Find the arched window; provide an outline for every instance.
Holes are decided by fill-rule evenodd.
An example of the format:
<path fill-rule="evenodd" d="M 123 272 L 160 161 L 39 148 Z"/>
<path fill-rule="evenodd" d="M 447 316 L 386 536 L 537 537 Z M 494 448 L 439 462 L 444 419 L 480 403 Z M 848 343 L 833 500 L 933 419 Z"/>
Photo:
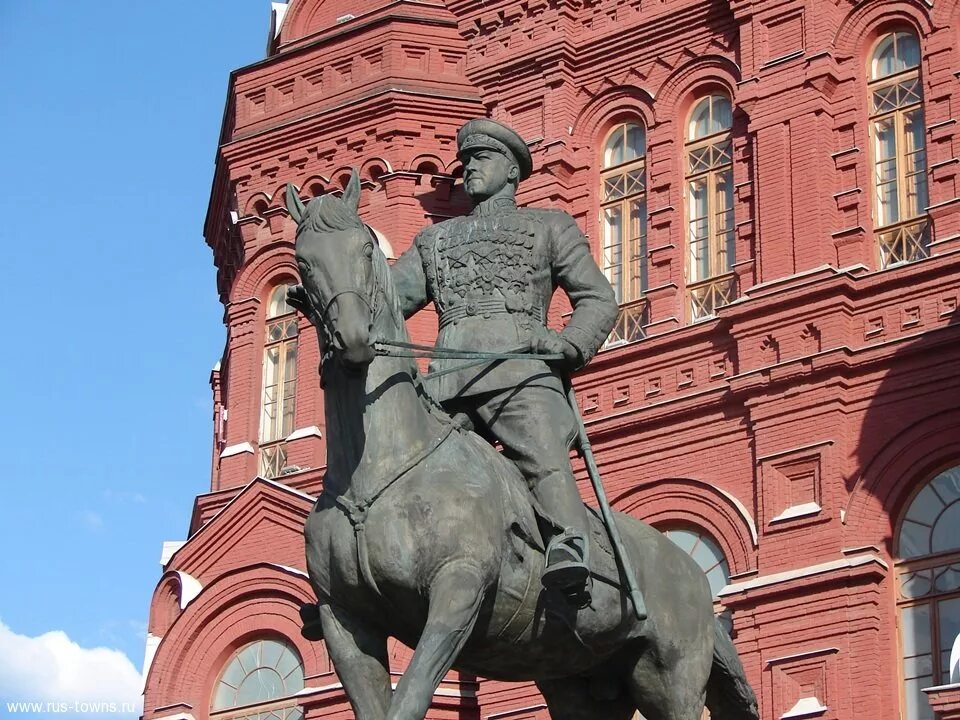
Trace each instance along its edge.
<path fill-rule="evenodd" d="M 304 688 L 304 672 L 301 660 L 295 650 L 288 644 L 273 640 L 260 640 L 244 646 L 230 659 L 215 688 L 211 709 L 211 720 L 302 720 L 304 714 L 293 696 Z"/>
<path fill-rule="evenodd" d="M 645 155 L 646 147 L 646 134 L 643 125 L 635 123 L 621 123 L 608 134 L 603 146 L 601 180 L 602 269 L 615 291 L 618 303 L 622 306 L 618 321 L 608 341 L 607 346 L 642 339 L 646 303 L 642 301 L 648 285 L 647 270 L 647 207 Z"/>
<path fill-rule="evenodd" d="M 929 204 L 922 86 L 919 69 L 921 56 L 919 40 L 913 32 L 899 31 L 881 37 L 871 56 L 869 72 L 871 131 L 873 152 L 875 203 L 874 213 L 882 268 L 927 257 L 929 249 L 929 227 L 925 215 Z"/>
<path fill-rule="evenodd" d="M 296 312 L 286 301 L 286 292 L 290 285 L 280 285 L 273 290 L 267 303 L 260 430 L 260 476 L 267 478 L 277 477 L 286 464 L 286 449 L 283 441 L 294 429 L 297 376 L 298 328 Z"/>
<path fill-rule="evenodd" d="M 950 652 L 960 635 L 960 465 L 940 473 L 921 488 L 911 501 L 900 523 L 896 544 L 897 552 L 899 623 L 902 657 L 904 720 L 933 720 L 934 715 L 921 688 L 951 683 Z"/>
<path fill-rule="evenodd" d="M 688 276 L 690 296 L 691 319 L 696 320 L 713 315 L 716 309 L 733 301 L 735 288 L 732 268 L 735 261 L 732 150 L 732 104 L 728 96 L 715 94 L 704 98 L 695 104 L 688 121 L 685 148 L 686 202 L 688 246 Z"/>
<path fill-rule="evenodd" d="M 720 591 L 729 581 L 729 565 L 721 549 L 708 535 L 694 528 L 676 528 L 663 531 L 665 536 L 689 554 L 706 574 L 713 597 L 717 597 Z"/>

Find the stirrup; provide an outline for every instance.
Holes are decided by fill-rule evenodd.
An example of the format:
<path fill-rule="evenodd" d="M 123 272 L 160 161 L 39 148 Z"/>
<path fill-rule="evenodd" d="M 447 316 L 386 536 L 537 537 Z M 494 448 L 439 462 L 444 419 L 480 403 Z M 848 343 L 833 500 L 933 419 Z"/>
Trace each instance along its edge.
<path fill-rule="evenodd" d="M 541 580 L 544 587 L 560 590 L 565 593 L 584 592 L 590 576 L 588 564 L 588 545 L 585 535 L 569 529 L 551 539 L 547 547 L 545 559 L 545 566 Z"/>

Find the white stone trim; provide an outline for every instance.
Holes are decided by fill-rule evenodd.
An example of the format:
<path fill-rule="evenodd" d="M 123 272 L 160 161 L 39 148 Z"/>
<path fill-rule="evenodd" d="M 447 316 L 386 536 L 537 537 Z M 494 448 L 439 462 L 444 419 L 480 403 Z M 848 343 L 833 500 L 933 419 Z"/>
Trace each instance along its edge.
<path fill-rule="evenodd" d="M 321 432 L 318 426 L 314 425 L 307 427 L 296 429 L 289 435 L 286 437 L 285 441 L 288 442 L 311 436 L 319 438 L 323 438 Z"/>
<path fill-rule="evenodd" d="M 243 453 L 255 454 L 255 450 L 250 442 L 247 441 L 242 443 L 237 444 L 226 447 L 220 454 L 220 459 Z"/>
<path fill-rule="evenodd" d="M 756 524 L 751 514 L 739 499 L 735 496 L 723 489 L 714 485 L 710 484 L 714 489 L 730 501 L 735 507 L 747 524 L 750 532 L 754 548 L 758 548 L 758 533 Z"/>
<path fill-rule="evenodd" d="M 729 584 L 720 590 L 718 597 L 722 597 L 749 590 L 779 584 L 793 580 L 843 569 L 858 567 L 872 563 L 876 563 L 888 570 L 888 565 L 878 556 L 874 554 L 867 554 L 837 560 L 765 576 L 759 576 L 747 581 Z"/>
<path fill-rule="evenodd" d="M 146 639 L 144 658 L 142 669 L 142 676 L 144 684 L 143 690 L 145 691 L 145 684 L 156 653 L 162 638 L 153 634 L 148 632 Z"/>
<path fill-rule="evenodd" d="M 775 517 L 770 520 L 770 523 L 774 523 L 819 514 L 822 509 L 818 503 L 814 502 L 809 502 L 789 507 Z"/>
<path fill-rule="evenodd" d="M 189 603 L 199 595 L 203 588 L 202 584 L 195 578 L 186 572 L 180 571 L 175 571 L 180 580 L 181 589 L 180 596 L 180 610 L 185 609 Z"/>
<path fill-rule="evenodd" d="M 271 9 L 273 16 L 273 39 L 279 38 L 284 18 L 289 7 L 287 0 L 283 0 L 282 2 L 271 2 Z"/>
<path fill-rule="evenodd" d="M 160 559 L 160 563 L 162 567 L 166 567 L 172 557 L 186 542 L 178 540 L 176 541 L 163 541 Z"/>
<path fill-rule="evenodd" d="M 258 478 L 260 481 L 265 482 L 276 487 L 299 496 L 312 502 L 315 502 L 317 498 L 274 479 L 262 478 Z M 245 486 L 244 491 L 247 490 Z"/>
<path fill-rule="evenodd" d="M 309 579 L 308 573 L 300 569 L 280 564 L 272 563 L 266 563 L 268 566 L 276 568 L 295 575 L 303 577 Z"/>
<path fill-rule="evenodd" d="M 153 720 L 197 720 L 192 714 L 188 713 L 177 713 L 175 714 L 155 717 Z"/>
<path fill-rule="evenodd" d="M 781 720 L 787 720 L 819 714 L 826 712 L 828 708 L 822 704 L 820 700 L 813 696 L 800 698 L 792 708 L 780 716 Z"/>
<path fill-rule="evenodd" d="M 944 685 L 934 686 L 922 689 L 922 692 L 929 693 L 946 691 L 947 690 L 960 690 L 960 682 Z"/>

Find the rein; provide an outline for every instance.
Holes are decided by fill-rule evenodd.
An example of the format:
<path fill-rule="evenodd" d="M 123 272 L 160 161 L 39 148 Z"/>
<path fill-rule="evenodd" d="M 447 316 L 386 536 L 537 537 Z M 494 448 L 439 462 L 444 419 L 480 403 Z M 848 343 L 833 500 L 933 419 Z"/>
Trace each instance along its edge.
<path fill-rule="evenodd" d="M 462 359 L 470 361 L 424 375 L 424 380 L 434 380 L 442 376 L 487 363 L 491 361 L 516 360 L 538 360 L 542 361 L 563 360 L 564 356 L 560 353 L 544 354 L 532 353 L 529 348 L 523 346 L 503 352 L 475 351 L 380 339 L 373 344 L 375 354 L 379 356 L 438 359 Z"/>

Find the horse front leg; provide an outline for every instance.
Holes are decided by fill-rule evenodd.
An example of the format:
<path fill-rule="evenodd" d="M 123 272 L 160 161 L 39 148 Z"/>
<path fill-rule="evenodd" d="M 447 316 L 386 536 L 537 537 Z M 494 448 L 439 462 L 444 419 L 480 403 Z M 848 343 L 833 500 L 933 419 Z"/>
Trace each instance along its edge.
<path fill-rule="evenodd" d="M 325 643 L 336 670 L 355 713 L 356 720 L 384 720 L 391 701 L 391 686 L 386 636 L 371 628 L 341 608 L 322 603 L 319 608 Z"/>
<path fill-rule="evenodd" d="M 474 628 L 482 601 L 485 585 L 481 572 L 474 564 L 467 562 L 454 562 L 445 566 L 435 577 L 430 589 L 427 621 L 408 667 L 397 687 L 388 714 L 388 720 L 423 720 L 432 701 L 433 694 L 459 654 Z"/>

